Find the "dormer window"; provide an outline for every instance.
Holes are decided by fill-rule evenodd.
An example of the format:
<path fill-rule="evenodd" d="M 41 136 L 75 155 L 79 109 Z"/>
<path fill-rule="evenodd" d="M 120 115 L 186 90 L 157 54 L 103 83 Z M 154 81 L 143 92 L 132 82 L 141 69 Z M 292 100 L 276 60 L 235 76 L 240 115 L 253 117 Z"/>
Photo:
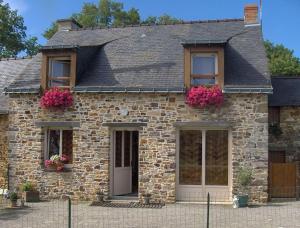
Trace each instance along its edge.
<path fill-rule="evenodd" d="M 48 69 L 49 69 L 48 76 L 48 86 L 49 88 L 54 87 L 63 87 L 70 86 L 70 84 L 71 62 L 70 57 L 50 57 L 48 63 L 49 64 Z"/>
<path fill-rule="evenodd" d="M 185 66 L 184 70 L 185 78 L 185 85 L 188 89 L 192 86 L 205 85 L 213 85 L 218 84 L 222 89 L 224 82 L 224 52 L 223 47 L 185 47 L 185 53 L 184 62 Z"/>
<path fill-rule="evenodd" d="M 193 53 L 191 56 L 191 85 L 195 86 L 198 85 L 214 85 L 215 83 L 215 78 L 218 74 L 218 55 L 215 53 Z"/>
<path fill-rule="evenodd" d="M 43 53 L 43 57 L 41 81 L 41 85 L 43 89 L 48 89 L 53 87 L 68 88 L 72 88 L 75 86 L 76 74 L 76 52 L 62 51 L 62 53 L 54 52 L 47 52 Z"/>

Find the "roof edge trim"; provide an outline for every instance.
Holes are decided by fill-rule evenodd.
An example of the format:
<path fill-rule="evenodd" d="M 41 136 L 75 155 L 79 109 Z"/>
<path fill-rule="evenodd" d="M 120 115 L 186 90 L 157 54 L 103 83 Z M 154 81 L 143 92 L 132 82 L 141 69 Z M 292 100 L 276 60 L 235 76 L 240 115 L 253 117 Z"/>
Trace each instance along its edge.
<path fill-rule="evenodd" d="M 230 94 L 239 93 L 248 93 L 265 94 L 272 94 L 273 92 L 273 88 L 271 87 L 224 87 L 223 92 L 226 93 Z"/>

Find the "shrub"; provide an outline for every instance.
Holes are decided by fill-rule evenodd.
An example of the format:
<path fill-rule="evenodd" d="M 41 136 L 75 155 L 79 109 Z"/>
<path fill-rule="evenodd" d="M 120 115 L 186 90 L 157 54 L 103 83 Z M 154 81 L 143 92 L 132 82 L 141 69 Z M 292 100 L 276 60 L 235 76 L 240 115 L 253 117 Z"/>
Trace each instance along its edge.
<path fill-rule="evenodd" d="M 248 187 L 246 186 L 250 185 L 252 177 L 252 171 L 251 169 L 246 167 L 246 168 L 244 167 L 239 169 L 237 177 L 239 185 L 242 187 Z"/>
<path fill-rule="evenodd" d="M 57 108 L 64 109 L 62 108 L 67 108 L 73 105 L 73 97 L 71 92 L 67 89 L 62 89 L 55 87 L 46 91 L 42 97 L 40 103 L 41 107 L 46 109 Z"/>
<path fill-rule="evenodd" d="M 33 189 L 33 187 L 31 183 L 29 182 L 27 182 L 23 184 L 21 189 L 22 189 L 23 192 L 32 191 Z"/>
<path fill-rule="evenodd" d="M 217 86 L 213 86 L 209 87 L 205 86 L 192 87 L 188 92 L 186 98 L 186 103 L 191 106 L 194 107 L 198 107 L 203 108 L 209 106 L 214 106 L 219 107 L 223 104 L 224 100 L 224 97 L 222 91 L 220 87 L 216 85 Z"/>
<path fill-rule="evenodd" d="M 16 192 L 12 192 L 10 195 L 10 197 L 9 197 L 11 201 L 17 201 L 18 200 L 18 196 Z"/>

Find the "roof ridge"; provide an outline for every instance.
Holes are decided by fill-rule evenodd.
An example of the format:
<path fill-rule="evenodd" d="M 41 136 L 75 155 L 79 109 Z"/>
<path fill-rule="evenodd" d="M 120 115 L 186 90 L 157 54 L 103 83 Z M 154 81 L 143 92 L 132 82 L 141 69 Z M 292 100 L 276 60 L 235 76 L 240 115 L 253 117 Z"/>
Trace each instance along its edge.
<path fill-rule="evenodd" d="M 71 31 L 92 30 L 101 29 L 109 29 L 120 28 L 139 27 L 160 26 L 173 25 L 191 24 L 210 23 L 229 22 L 235 22 L 244 21 L 244 19 L 242 18 L 231 18 L 226 19 L 216 19 L 200 20 L 182 21 L 171 23 L 157 24 L 159 23 L 151 24 L 144 24 L 142 23 L 134 25 L 115 26 L 110 26 L 112 27 L 106 26 L 99 26 L 93 27 L 79 28 L 68 30 Z"/>
<path fill-rule="evenodd" d="M 23 57 L 17 57 L 3 58 L 0 57 L 0 61 L 5 61 L 18 60 L 31 59 L 34 57 L 32 56 L 27 56 Z"/>
<path fill-rule="evenodd" d="M 300 79 L 300 75 L 294 75 L 288 76 L 290 75 L 285 75 L 279 76 L 273 75 L 272 74 L 271 79 Z"/>

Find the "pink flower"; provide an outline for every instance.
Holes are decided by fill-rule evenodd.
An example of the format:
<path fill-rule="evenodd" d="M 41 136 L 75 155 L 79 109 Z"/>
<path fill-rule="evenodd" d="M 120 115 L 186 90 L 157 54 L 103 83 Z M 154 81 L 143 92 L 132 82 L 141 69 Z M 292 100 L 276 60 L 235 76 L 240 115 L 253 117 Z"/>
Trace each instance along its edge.
<path fill-rule="evenodd" d="M 214 106 L 219 107 L 223 104 L 224 100 L 224 97 L 222 91 L 219 86 L 215 85 L 216 86 L 209 87 L 203 86 L 193 87 L 187 92 L 186 99 L 186 103 L 191 106 L 194 107 L 198 107 L 202 108 L 206 107 L 210 105 L 216 105 Z"/>
<path fill-rule="evenodd" d="M 61 161 L 64 162 L 68 162 L 70 160 L 68 155 L 63 154 L 61 157 Z"/>
<path fill-rule="evenodd" d="M 47 168 L 52 165 L 53 165 L 53 161 L 49 160 L 45 160 L 45 167 L 47 167 Z"/>
<path fill-rule="evenodd" d="M 55 87 L 50 89 L 45 92 L 41 99 L 40 104 L 42 108 L 66 108 L 72 106 L 74 101 L 73 98 L 72 93 L 67 89 L 62 89 Z"/>

